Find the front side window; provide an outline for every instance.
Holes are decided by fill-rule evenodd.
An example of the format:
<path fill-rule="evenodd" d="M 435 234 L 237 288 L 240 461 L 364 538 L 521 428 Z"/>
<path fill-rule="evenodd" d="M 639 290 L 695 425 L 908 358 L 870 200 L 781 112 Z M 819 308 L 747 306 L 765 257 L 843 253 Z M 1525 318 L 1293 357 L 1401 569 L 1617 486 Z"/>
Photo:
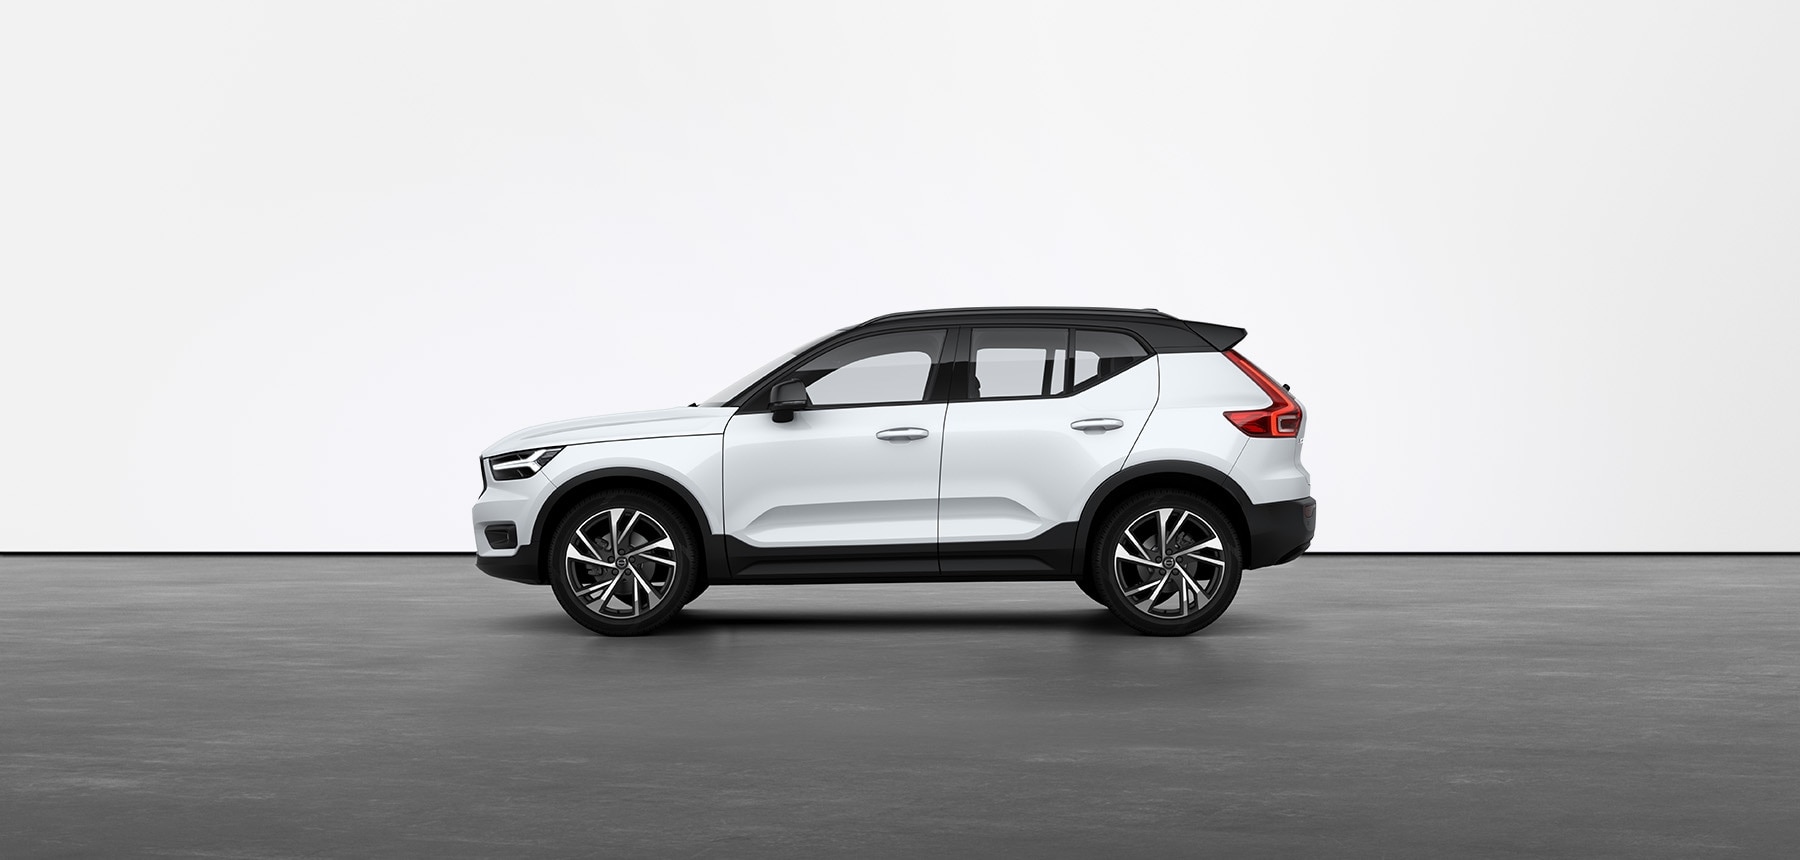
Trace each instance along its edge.
<path fill-rule="evenodd" d="M 808 396 L 814 406 L 837 406 L 923 402 L 928 395 L 933 369 L 942 353 L 946 332 L 942 329 L 890 333 L 863 338 L 835 347 L 806 363 L 792 374 L 807 386 Z"/>
<path fill-rule="evenodd" d="M 841 332 L 841 329 L 812 339 L 794 350 L 787 352 L 764 364 L 707 399 L 696 403 L 697 406 L 713 407 L 722 406 L 742 393 L 751 386 L 760 381 L 779 367 L 794 359 L 798 355 L 812 348 L 824 340 Z"/>

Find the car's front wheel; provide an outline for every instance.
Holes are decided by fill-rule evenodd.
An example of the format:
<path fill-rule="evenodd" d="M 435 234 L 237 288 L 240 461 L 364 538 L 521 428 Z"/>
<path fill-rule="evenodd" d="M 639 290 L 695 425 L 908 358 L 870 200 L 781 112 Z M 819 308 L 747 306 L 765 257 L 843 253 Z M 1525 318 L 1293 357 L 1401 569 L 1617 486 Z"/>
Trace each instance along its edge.
<path fill-rule="evenodd" d="M 670 620 L 682 607 L 699 575 L 696 539 L 685 517 L 666 501 L 654 495 L 628 490 L 605 491 L 581 503 L 560 521 L 552 536 L 546 573 L 559 602 L 572 618 L 592 631 L 605 635 L 628 636 L 648 633 Z"/>
<path fill-rule="evenodd" d="M 1134 496 L 1114 510 L 1101 529 L 1090 560 L 1094 586 L 1109 609 L 1132 628 L 1149 635 L 1180 636 L 1196 632 L 1216 620 L 1228 607 L 1238 588 L 1242 567 L 1241 545 L 1231 522 L 1213 505 L 1193 493 L 1162 489 Z"/>

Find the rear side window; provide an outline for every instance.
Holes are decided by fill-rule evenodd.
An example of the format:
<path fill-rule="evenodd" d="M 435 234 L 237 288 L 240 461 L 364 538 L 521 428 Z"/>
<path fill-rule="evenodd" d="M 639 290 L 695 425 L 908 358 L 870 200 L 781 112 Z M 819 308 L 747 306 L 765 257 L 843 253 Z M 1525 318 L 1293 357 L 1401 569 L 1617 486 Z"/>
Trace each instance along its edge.
<path fill-rule="evenodd" d="M 976 399 L 1049 396 L 1064 393 L 1067 385 L 1066 369 L 1070 330 L 1058 328 L 976 328 L 972 334 L 973 374 L 969 393 Z"/>
<path fill-rule="evenodd" d="M 969 392 L 974 399 L 1049 397 L 1080 391 L 1117 375 L 1147 357 L 1147 351 L 1134 337 L 1120 332 L 1050 328 L 977 328 L 972 331 L 973 378 L 969 380 Z"/>

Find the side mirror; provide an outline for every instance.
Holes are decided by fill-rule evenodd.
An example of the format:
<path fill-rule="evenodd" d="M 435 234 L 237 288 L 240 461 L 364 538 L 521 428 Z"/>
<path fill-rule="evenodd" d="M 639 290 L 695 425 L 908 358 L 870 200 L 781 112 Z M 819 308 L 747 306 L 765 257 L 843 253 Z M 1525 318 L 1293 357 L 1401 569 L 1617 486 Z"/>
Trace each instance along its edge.
<path fill-rule="evenodd" d="M 804 384 L 798 380 L 791 379 L 775 385 L 771 391 L 770 400 L 773 421 L 777 423 L 786 423 L 792 421 L 794 411 L 806 408 L 811 404 Z"/>

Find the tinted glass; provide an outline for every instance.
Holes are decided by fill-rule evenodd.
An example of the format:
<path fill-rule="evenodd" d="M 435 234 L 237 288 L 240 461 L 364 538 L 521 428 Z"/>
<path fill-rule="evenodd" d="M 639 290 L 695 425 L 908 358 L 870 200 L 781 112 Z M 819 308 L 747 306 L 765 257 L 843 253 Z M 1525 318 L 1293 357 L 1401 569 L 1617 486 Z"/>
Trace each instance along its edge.
<path fill-rule="evenodd" d="M 1069 336 L 1067 328 L 976 328 L 972 334 L 974 378 L 971 382 L 971 396 L 980 399 L 1000 397 L 1045 396 L 1063 393 L 1067 384 L 1066 365 Z"/>
<path fill-rule="evenodd" d="M 932 369 L 941 354 L 945 336 L 944 329 L 883 334 L 852 341 L 834 348 L 803 365 L 793 376 L 806 384 L 810 401 L 816 406 L 922 402 L 927 396 Z"/>
<path fill-rule="evenodd" d="M 1147 353 L 1134 337 L 1117 332 L 1078 330 L 1075 335 L 1073 385 L 1078 388 L 1090 381 L 1104 380 L 1119 373 L 1146 357 Z"/>
<path fill-rule="evenodd" d="M 746 389 L 791 360 L 797 355 L 810 349 L 822 341 L 842 331 L 841 329 L 812 339 L 799 347 L 768 362 L 734 382 L 710 398 L 700 401 L 695 405 L 712 407 L 722 405 L 736 397 Z"/>

